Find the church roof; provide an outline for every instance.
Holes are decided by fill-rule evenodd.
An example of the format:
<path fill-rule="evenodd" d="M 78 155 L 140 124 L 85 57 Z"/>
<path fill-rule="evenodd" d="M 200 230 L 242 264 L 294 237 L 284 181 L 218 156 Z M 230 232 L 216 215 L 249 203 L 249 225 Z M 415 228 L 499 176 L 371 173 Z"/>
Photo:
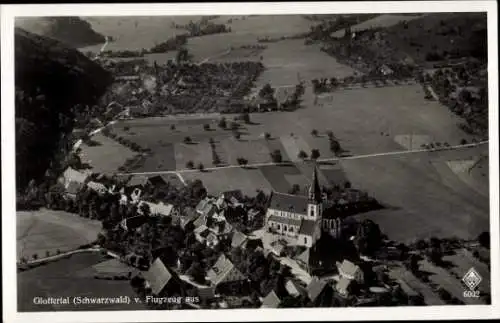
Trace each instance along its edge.
<path fill-rule="evenodd" d="M 300 228 L 299 233 L 302 234 L 306 235 L 311 236 L 315 233 L 314 232 L 316 226 L 316 222 L 311 220 L 302 220 L 302 223 Z"/>
<path fill-rule="evenodd" d="M 308 201 L 307 197 L 276 192 L 273 192 L 271 199 L 270 206 L 269 204 L 269 209 L 273 209 L 283 211 L 296 213 L 301 214 L 306 214 Z"/>
<path fill-rule="evenodd" d="M 321 188 L 319 184 L 317 172 L 317 167 L 318 166 L 314 165 L 312 184 L 309 189 L 309 200 L 314 202 L 321 203 L 322 201 L 322 197 Z"/>

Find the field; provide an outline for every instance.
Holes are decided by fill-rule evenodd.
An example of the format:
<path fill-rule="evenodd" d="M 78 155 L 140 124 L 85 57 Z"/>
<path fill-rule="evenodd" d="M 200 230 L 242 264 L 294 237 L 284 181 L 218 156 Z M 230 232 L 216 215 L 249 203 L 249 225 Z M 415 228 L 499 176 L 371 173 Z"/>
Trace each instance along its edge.
<path fill-rule="evenodd" d="M 82 162 L 90 164 L 93 168 L 93 172 L 106 173 L 114 173 L 119 167 L 123 165 L 125 160 L 136 155 L 133 151 L 110 138 L 109 138 L 99 133 L 91 137 L 93 141 L 99 144 L 95 146 L 90 146 L 83 144 L 80 146 L 82 150 L 81 155 Z"/>
<path fill-rule="evenodd" d="M 17 224 L 17 256 L 19 260 L 22 256 L 30 260 L 35 253 L 40 258 L 45 257 L 47 251 L 53 256 L 58 249 L 62 252 L 75 249 L 82 245 L 95 241 L 97 235 L 101 230 L 101 226 L 100 222 L 81 217 L 66 212 L 41 209 L 42 210 L 32 212 L 26 211 L 17 212 L 16 218 Z"/>
<path fill-rule="evenodd" d="M 95 298 L 104 297 L 113 297 L 128 296 L 131 298 L 135 296 L 128 280 L 107 280 L 95 279 L 93 273 L 89 270 L 87 275 L 81 274 L 87 269 L 91 268 L 99 263 L 107 260 L 103 255 L 86 253 L 76 255 L 35 268 L 22 272 L 18 273 L 17 277 L 18 293 L 18 310 L 31 312 L 40 311 L 53 311 L 112 310 L 134 310 L 146 309 L 142 304 L 136 304 L 132 300 L 130 304 L 98 304 L 76 305 L 72 305 L 72 297 L 91 297 Z M 33 301 L 34 297 L 63 297 L 70 297 L 70 305 L 36 305 Z M 76 276 L 75 273 L 81 273 Z"/>
<path fill-rule="evenodd" d="M 382 14 L 372 19 L 366 20 L 359 24 L 351 26 L 351 31 L 355 31 L 373 28 L 378 28 L 389 27 L 397 24 L 403 21 L 408 21 L 419 18 L 426 14 L 420 15 L 410 15 L 412 16 L 407 15 L 387 14 Z M 333 33 L 332 36 L 337 37 L 342 37 L 346 31 L 343 29 Z"/>

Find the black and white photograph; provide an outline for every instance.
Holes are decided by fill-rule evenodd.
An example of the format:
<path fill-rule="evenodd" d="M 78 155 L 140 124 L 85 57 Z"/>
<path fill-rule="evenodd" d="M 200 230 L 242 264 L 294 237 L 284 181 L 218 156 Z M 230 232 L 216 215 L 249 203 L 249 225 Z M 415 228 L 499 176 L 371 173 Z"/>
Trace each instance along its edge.
<path fill-rule="evenodd" d="M 250 10 L 250 3 L 214 4 L 211 8 L 194 4 L 144 5 L 80 5 L 48 10 L 46 5 L 31 6 L 37 10 L 2 7 L 2 190 L 3 264 L 13 274 L 2 279 L 11 286 L 8 296 L 10 319 L 20 320 L 21 315 L 63 314 L 68 321 L 103 312 L 115 320 L 146 320 L 137 313 L 181 320 L 217 314 L 218 320 L 262 318 L 265 312 L 275 319 L 308 317 L 287 309 L 322 309 L 321 317 L 335 319 L 337 311 L 368 307 L 390 320 L 393 310 L 406 319 L 438 308 L 450 315 L 495 315 L 498 303 L 498 82 L 496 14 L 496 2 L 439 1 L 440 6 L 417 4 L 367 5 L 323 3 L 325 8 L 277 3 L 263 11 L 268 4 L 254 4 L 258 9 Z"/>

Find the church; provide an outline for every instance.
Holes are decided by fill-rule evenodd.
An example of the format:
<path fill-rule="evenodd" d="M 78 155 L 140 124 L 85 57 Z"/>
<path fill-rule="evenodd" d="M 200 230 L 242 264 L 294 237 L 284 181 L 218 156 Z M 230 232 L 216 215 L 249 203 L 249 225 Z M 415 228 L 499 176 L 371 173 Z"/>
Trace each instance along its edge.
<path fill-rule="evenodd" d="M 323 233 L 329 234 L 336 238 L 340 237 L 342 224 L 340 217 L 328 218 L 324 218 L 323 214 L 325 203 L 318 180 L 317 167 L 314 167 L 312 178 L 312 184 L 309 188 L 308 192 L 308 196 L 303 196 L 274 192 L 272 193 L 271 200 L 266 215 L 266 230 L 274 234 L 283 236 L 290 240 L 294 241 L 297 245 L 313 248 Z"/>

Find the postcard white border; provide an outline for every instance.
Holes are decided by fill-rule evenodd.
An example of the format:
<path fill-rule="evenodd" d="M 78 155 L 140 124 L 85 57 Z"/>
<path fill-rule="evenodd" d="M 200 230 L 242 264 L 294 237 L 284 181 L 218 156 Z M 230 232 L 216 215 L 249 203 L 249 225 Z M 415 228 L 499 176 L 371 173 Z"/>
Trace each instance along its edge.
<path fill-rule="evenodd" d="M 346 2 L 238 3 L 134 4 L 5 5 L 1 7 L 1 60 L 2 108 L 1 112 L 2 132 L 2 222 L 3 302 L 4 322 L 97 322 L 208 321 L 216 322 L 231 321 L 289 321 L 356 320 L 473 319 L 499 318 L 500 314 L 499 305 L 500 297 L 499 208 L 498 119 L 498 93 L 497 10 L 496 1 L 465 1 L 389 2 Z M 15 16 L 147 16 L 170 15 L 215 15 L 284 14 L 364 13 L 454 12 L 488 12 L 489 98 L 490 184 L 491 280 L 492 306 L 444 306 L 360 308 L 268 309 L 153 311 L 64 312 L 17 313 L 15 234 L 15 184 L 14 77 L 13 22 Z"/>

